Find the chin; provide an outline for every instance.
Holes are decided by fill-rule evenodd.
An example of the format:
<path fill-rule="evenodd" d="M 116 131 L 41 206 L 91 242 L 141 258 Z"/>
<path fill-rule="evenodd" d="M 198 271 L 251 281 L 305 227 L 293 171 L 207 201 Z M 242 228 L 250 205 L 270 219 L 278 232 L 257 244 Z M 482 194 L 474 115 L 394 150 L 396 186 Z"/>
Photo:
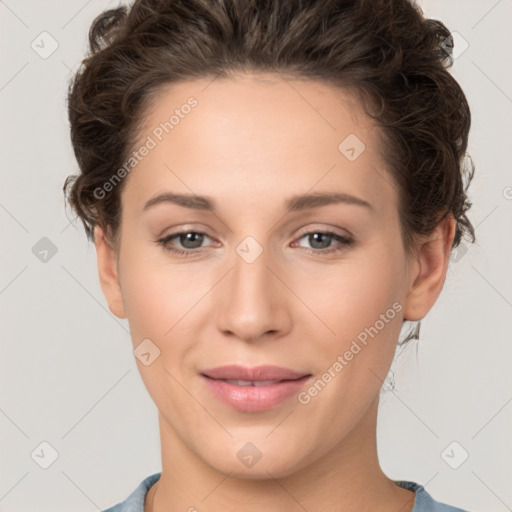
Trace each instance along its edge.
<path fill-rule="evenodd" d="M 306 465 L 303 458 L 299 460 L 294 454 L 285 454 L 276 447 L 266 447 L 269 453 L 265 454 L 265 449 L 262 449 L 259 454 L 248 442 L 242 449 L 238 448 L 235 452 L 235 457 L 226 458 L 226 451 L 224 451 L 222 459 L 212 460 L 202 459 L 207 463 L 215 470 L 225 474 L 229 474 L 231 478 L 237 478 L 247 480 L 266 480 L 270 478 L 284 478 L 294 473 Z"/>

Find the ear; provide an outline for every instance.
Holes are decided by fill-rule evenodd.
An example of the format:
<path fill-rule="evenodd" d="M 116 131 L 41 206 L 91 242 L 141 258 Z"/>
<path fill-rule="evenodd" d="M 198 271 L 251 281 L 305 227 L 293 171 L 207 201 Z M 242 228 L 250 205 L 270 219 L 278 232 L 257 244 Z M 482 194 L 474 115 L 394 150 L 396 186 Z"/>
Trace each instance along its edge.
<path fill-rule="evenodd" d="M 419 239 L 417 254 L 410 257 L 410 267 L 409 286 L 405 301 L 404 318 L 410 321 L 420 321 L 434 305 L 443 287 L 450 258 L 456 225 L 453 215 L 449 214 L 439 223 L 432 235 Z"/>
<path fill-rule="evenodd" d="M 100 283 L 102 289 L 110 310 L 113 314 L 119 318 L 127 318 L 123 302 L 121 290 L 118 276 L 118 272 L 115 252 L 108 241 L 102 228 L 97 224 L 94 229 L 94 238 L 97 254 L 97 261 Z"/>

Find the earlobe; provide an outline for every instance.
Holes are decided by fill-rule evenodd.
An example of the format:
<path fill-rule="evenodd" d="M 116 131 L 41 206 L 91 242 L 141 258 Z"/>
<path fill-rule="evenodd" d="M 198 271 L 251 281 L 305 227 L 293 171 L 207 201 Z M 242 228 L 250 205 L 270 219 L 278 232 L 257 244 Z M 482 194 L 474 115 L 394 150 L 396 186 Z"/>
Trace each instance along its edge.
<path fill-rule="evenodd" d="M 417 253 L 410 265 L 411 270 L 409 286 L 405 301 L 404 318 L 411 321 L 418 321 L 424 318 L 439 296 L 445 281 L 453 241 L 455 234 L 456 221 L 450 213 L 440 222 L 431 236 L 421 239 L 418 245 Z"/>
<path fill-rule="evenodd" d="M 117 268 L 116 255 L 114 250 L 105 236 L 103 229 L 97 224 L 94 229 L 94 238 L 97 254 L 97 261 L 100 284 L 109 308 L 112 313 L 119 318 L 127 318 L 124 306 Z"/>

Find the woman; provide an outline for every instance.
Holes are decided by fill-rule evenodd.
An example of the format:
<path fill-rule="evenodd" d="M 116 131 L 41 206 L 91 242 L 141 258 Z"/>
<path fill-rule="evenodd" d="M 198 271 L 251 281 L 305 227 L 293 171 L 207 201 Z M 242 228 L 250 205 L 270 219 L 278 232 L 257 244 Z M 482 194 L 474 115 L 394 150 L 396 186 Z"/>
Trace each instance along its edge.
<path fill-rule="evenodd" d="M 90 52 L 70 87 L 69 102 L 70 131 L 81 174 L 66 179 L 65 192 L 96 246 L 101 286 L 112 314 L 128 320 L 140 374 L 158 410 L 163 470 L 146 478 L 128 498 L 107 512 L 328 510 L 397 512 L 462 511 L 437 501 L 417 482 L 391 480 L 381 470 L 377 456 L 376 425 L 380 389 L 388 373 L 404 322 L 419 322 L 435 304 L 443 286 L 450 255 L 466 234 L 474 241 L 466 191 L 472 175 L 463 167 L 471 116 L 464 92 L 448 72 L 450 33 L 440 21 L 425 19 L 418 7 L 406 0 L 261 1 L 251 0 L 138 0 L 131 6 L 106 11 L 95 20 L 90 30 Z"/>

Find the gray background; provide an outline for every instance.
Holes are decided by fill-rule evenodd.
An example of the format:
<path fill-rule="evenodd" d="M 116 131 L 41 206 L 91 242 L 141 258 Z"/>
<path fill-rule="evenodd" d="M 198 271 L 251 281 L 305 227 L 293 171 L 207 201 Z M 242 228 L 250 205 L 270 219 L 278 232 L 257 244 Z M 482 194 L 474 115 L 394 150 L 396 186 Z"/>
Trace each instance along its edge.
<path fill-rule="evenodd" d="M 82 227 L 69 209 L 66 214 L 61 190 L 65 177 L 77 171 L 69 139 L 65 101 L 67 82 L 85 54 L 87 30 L 98 12 L 118 4 L 104 0 L 72 1 L 0 1 L 1 66 L 0 70 L 1 152 L 0 220 L 2 232 L 0 257 L 1 379 L 0 426 L 1 431 L 0 504 L 1 511 L 96 511 L 125 499 L 145 476 L 161 470 L 157 418 L 157 412 L 141 380 L 132 354 L 127 321 L 119 320 L 109 312 L 98 282 L 94 245 L 87 243 Z M 457 253 L 451 263 L 443 293 L 422 324 L 420 344 L 411 343 L 394 364 L 396 388 L 383 394 L 378 427 L 379 454 L 384 471 L 392 478 L 418 481 L 438 500 L 456 504 L 473 512 L 512 511 L 512 428 L 511 315 L 512 302 L 511 255 L 512 209 L 511 140 L 512 95 L 511 72 L 511 38 L 512 0 L 488 1 L 423 1 L 427 16 L 441 19 L 452 32 L 459 32 L 469 45 L 451 70 L 466 92 L 474 116 L 469 149 L 477 170 L 472 186 L 470 218 L 476 227 L 477 243 Z M 46 470 L 39 465 L 51 462 L 49 449 L 39 445 L 46 440 L 59 455 Z M 41 261 L 46 236 L 58 251 Z M 59 46 L 47 59 L 39 54 L 50 51 L 52 42 L 42 31 L 47 31 Z M 459 464 L 466 450 L 469 456 L 456 470 L 449 466 Z M 38 54 L 30 44 L 38 44 Z"/>

